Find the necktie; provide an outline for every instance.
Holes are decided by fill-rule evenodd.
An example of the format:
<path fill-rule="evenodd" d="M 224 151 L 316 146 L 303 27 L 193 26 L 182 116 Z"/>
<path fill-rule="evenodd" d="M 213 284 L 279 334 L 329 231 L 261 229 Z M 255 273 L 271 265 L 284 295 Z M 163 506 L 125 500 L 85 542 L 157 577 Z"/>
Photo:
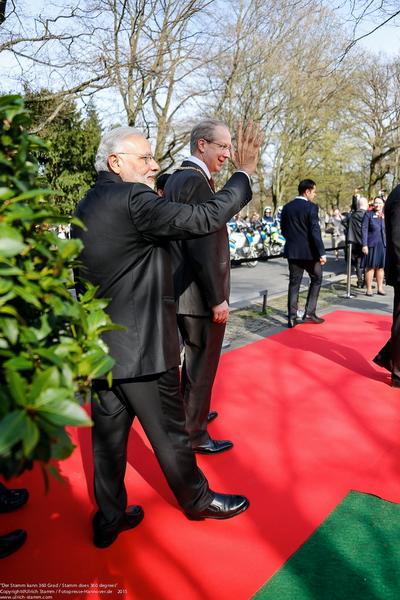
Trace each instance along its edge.
<path fill-rule="evenodd" d="M 215 182 L 213 178 L 211 177 L 209 180 L 209 184 L 213 192 L 215 193 L 216 189 L 215 191 Z"/>

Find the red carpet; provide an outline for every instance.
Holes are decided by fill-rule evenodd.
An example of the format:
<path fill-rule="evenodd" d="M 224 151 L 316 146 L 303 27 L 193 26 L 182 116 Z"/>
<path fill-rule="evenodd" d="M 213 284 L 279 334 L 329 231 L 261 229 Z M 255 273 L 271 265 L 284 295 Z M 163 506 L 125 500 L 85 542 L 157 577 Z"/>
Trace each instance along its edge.
<path fill-rule="evenodd" d="M 130 503 L 142 503 L 146 517 L 136 530 L 122 534 L 116 543 L 107 550 L 98 550 L 91 546 L 90 516 L 94 508 L 87 494 L 90 487 L 89 432 L 83 429 L 74 434 L 80 446 L 69 460 L 61 464 L 65 485 L 52 481 L 49 496 L 44 496 L 40 473 L 36 470 L 11 483 L 16 486 L 26 485 L 31 491 L 30 503 L 17 513 L 0 516 L 0 534 L 21 526 L 29 530 L 28 542 L 19 552 L 0 562 L 0 582 L 60 584 L 58 595 L 50 585 L 48 598 L 72 598 L 126 598 L 137 600 L 248 600 L 316 528 L 351 488 L 372 493 L 400 503 L 399 451 L 400 391 L 390 388 L 388 374 L 371 363 L 370 359 L 389 336 L 390 317 L 342 311 L 329 314 L 323 326 L 304 325 L 223 355 L 214 392 L 214 406 L 221 415 L 209 428 L 213 436 L 234 439 L 235 449 L 217 457 L 199 457 L 199 464 L 209 478 L 211 487 L 219 491 L 247 494 L 252 505 L 246 513 L 229 521 L 190 522 L 180 513 L 164 481 L 147 442 L 137 425 L 132 433 L 127 476 Z M 93 583 L 90 593 L 76 593 L 77 585 Z"/>

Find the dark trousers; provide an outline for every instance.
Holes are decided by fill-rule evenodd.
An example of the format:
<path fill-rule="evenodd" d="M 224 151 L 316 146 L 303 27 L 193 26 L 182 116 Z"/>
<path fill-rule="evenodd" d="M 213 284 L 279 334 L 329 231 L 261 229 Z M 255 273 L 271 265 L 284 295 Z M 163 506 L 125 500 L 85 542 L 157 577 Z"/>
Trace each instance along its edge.
<path fill-rule="evenodd" d="M 362 252 L 361 246 L 357 244 L 352 244 L 352 266 L 354 266 L 357 278 L 357 284 L 360 288 L 364 283 L 364 273 L 365 269 L 361 265 L 364 254 Z M 348 260 L 347 253 L 347 244 L 346 247 L 346 261 Z"/>
<path fill-rule="evenodd" d="M 314 315 L 315 313 L 322 280 L 322 268 L 319 261 L 309 260 L 288 259 L 289 273 L 288 302 L 288 313 L 290 318 L 294 318 L 297 316 L 299 291 L 304 272 L 307 272 L 311 280 L 306 303 L 305 310 L 305 315 Z"/>
<path fill-rule="evenodd" d="M 394 287 L 393 315 L 391 331 L 391 336 L 383 348 L 379 351 L 378 355 L 391 367 L 392 375 L 396 378 L 400 379 L 400 283 Z"/>
<path fill-rule="evenodd" d="M 179 389 L 179 370 L 175 368 L 161 374 L 130 380 L 114 380 L 112 388 L 108 389 L 106 383 L 99 380 L 94 383 L 92 397 L 92 417 L 94 424 L 92 433 L 94 462 L 94 483 L 95 495 L 99 510 L 97 523 L 101 526 L 118 524 L 127 506 L 127 496 L 124 480 L 126 470 L 128 437 L 134 417 L 137 416 L 150 442 L 169 485 L 183 510 L 202 510 L 209 505 L 213 497 L 203 473 L 198 469 L 184 424 L 185 417 Z"/>
<path fill-rule="evenodd" d="M 207 418 L 210 406 L 212 388 L 218 366 L 225 329 L 225 325 L 213 323 L 210 317 L 199 317 L 188 315 L 178 315 L 178 324 L 185 348 L 185 356 L 182 368 L 181 388 L 186 416 L 186 427 L 191 441 L 194 445 L 207 442 L 209 438 L 207 431 Z"/>

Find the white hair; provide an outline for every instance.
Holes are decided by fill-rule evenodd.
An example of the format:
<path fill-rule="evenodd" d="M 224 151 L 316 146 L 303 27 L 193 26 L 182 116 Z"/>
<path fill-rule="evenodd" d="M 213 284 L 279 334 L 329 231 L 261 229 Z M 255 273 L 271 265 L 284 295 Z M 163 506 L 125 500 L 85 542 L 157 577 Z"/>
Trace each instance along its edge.
<path fill-rule="evenodd" d="M 101 138 L 95 159 L 95 168 L 97 172 L 104 171 L 108 171 L 108 158 L 110 154 L 118 152 L 121 143 L 128 137 L 135 135 L 143 136 L 143 135 L 139 130 L 129 126 L 121 126 L 123 127 L 118 127 L 108 132 Z"/>
<path fill-rule="evenodd" d="M 368 209 L 368 199 L 365 197 L 361 197 L 357 199 L 357 209 L 361 209 L 366 210 Z"/>

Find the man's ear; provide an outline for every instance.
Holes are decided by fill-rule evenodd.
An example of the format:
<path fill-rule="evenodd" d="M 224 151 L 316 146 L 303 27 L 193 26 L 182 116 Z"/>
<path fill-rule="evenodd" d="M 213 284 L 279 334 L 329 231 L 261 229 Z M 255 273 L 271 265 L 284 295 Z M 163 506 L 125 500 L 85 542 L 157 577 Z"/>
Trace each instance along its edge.
<path fill-rule="evenodd" d="M 120 160 L 117 154 L 111 154 L 108 156 L 107 163 L 110 171 L 114 172 L 116 174 L 120 174 L 121 169 L 120 166 Z"/>
<path fill-rule="evenodd" d="M 203 139 L 199 139 L 197 142 L 197 151 L 200 153 L 204 153 L 205 149 L 205 145 L 206 141 Z"/>

